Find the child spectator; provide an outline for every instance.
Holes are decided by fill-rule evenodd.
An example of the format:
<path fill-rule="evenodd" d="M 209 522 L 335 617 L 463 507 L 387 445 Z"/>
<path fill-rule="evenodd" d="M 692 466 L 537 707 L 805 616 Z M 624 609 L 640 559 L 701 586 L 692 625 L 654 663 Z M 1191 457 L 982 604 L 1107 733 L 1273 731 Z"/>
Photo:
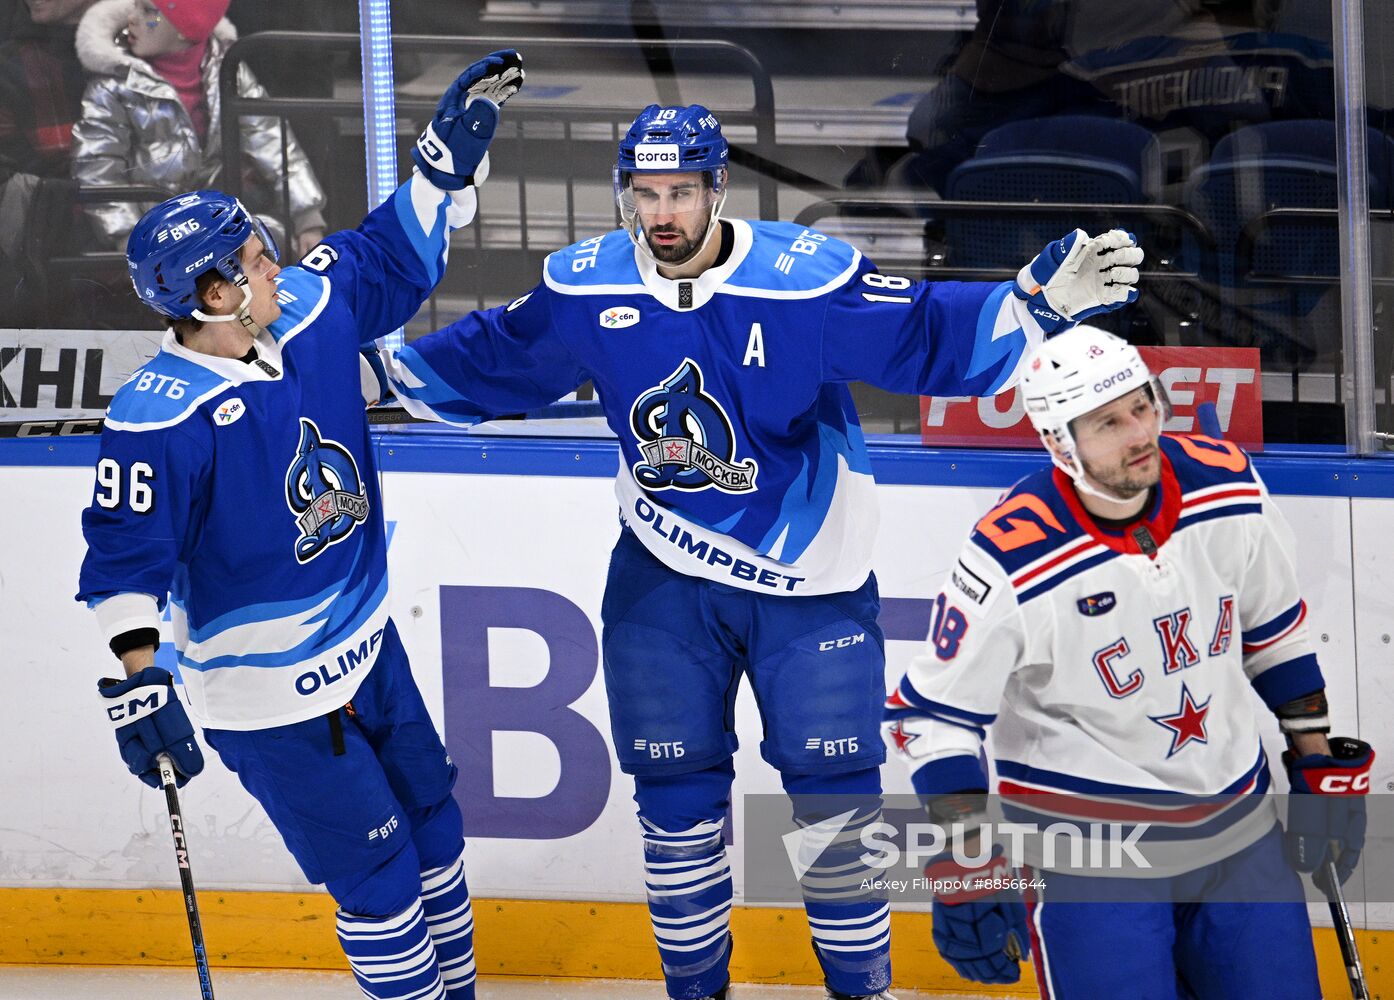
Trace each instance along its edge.
<path fill-rule="evenodd" d="M 83 185 L 149 185 L 172 193 L 221 185 L 222 160 L 219 72 L 225 53 L 237 36 L 233 25 L 223 17 L 230 0 L 99 0 L 80 21 L 76 41 L 78 57 L 92 76 L 84 95 L 82 116 L 74 130 L 73 176 Z M 279 118 L 256 116 L 240 120 L 245 199 L 251 209 L 273 215 L 282 204 L 281 184 L 288 188 L 292 240 L 286 242 L 298 256 L 312 248 L 324 234 L 324 194 L 303 151 L 287 128 L 285 135 L 287 171 L 282 173 L 282 132 Z M 87 210 L 99 234 L 119 250 L 145 208 L 132 202 L 88 203 Z M 265 91 L 245 65 L 238 68 L 238 94 L 247 97 L 265 96 Z"/>

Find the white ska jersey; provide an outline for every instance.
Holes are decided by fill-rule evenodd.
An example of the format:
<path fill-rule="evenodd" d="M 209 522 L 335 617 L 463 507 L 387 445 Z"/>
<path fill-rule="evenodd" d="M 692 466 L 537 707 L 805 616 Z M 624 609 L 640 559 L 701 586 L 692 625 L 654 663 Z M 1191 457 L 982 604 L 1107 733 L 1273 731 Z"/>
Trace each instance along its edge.
<path fill-rule="evenodd" d="M 1268 830 L 1275 818 L 1253 691 L 1271 708 L 1325 686 L 1305 626 L 1306 608 L 1297 590 L 1292 533 L 1243 451 L 1233 444 L 1199 436 L 1162 438 L 1162 479 L 1152 509 L 1123 535 L 1107 533 L 1084 510 L 1069 478 L 1054 469 L 1022 479 L 976 526 L 934 604 L 929 642 L 888 700 L 886 732 L 893 749 L 912 765 L 917 792 L 935 794 L 989 787 L 979 759 L 987 726 L 993 727 L 997 789 L 1010 816 L 1046 824 L 1062 816 L 1146 821 L 1156 876 L 1192 870 L 1241 850 Z"/>

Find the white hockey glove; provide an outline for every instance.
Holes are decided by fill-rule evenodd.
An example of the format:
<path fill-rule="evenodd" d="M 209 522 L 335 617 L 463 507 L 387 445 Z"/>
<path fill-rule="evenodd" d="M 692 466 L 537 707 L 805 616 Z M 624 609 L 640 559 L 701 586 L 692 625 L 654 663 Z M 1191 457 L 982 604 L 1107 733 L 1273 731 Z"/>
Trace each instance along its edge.
<path fill-rule="evenodd" d="M 1133 235 L 1122 230 L 1111 230 L 1097 237 L 1090 237 L 1082 230 L 1078 229 L 1049 245 L 1019 272 L 1013 289 L 1048 336 L 1092 316 L 1118 308 L 1137 299 L 1138 268 L 1144 256 Z"/>
<path fill-rule="evenodd" d="M 499 107 L 521 88 L 525 76 L 520 55 L 515 50 L 500 50 L 469 66 L 452 84 L 440 100 L 434 117 L 417 140 L 412 156 L 421 173 L 433 186 L 446 191 L 456 191 L 482 182 L 488 173 L 487 151 L 497 126 Z"/>

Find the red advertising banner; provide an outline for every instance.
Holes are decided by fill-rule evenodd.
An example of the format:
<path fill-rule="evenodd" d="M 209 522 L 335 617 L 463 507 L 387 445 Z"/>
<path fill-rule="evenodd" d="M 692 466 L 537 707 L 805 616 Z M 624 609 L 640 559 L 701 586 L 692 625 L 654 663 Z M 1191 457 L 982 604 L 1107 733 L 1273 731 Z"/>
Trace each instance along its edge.
<path fill-rule="evenodd" d="M 1223 434 L 1249 451 L 1263 450 L 1260 356 L 1258 348 L 1174 347 L 1139 347 L 1142 358 L 1167 391 L 1173 407 L 1173 416 L 1164 429 L 1170 432 L 1200 432 L 1195 409 L 1203 402 L 1214 402 Z M 979 399 L 968 397 L 922 396 L 920 409 L 922 440 L 925 445 L 1016 448 L 1039 446 L 1039 440 L 1028 421 L 1016 388 L 994 397 Z"/>

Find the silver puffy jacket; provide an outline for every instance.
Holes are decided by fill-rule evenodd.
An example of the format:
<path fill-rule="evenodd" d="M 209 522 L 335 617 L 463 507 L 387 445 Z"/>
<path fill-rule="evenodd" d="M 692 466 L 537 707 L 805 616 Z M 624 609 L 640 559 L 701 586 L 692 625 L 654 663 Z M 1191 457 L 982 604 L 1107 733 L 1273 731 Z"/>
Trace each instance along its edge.
<path fill-rule="evenodd" d="M 81 119 L 73 130 L 73 175 L 81 185 L 150 185 L 174 193 L 216 186 L 222 167 L 219 71 L 226 50 L 238 36 L 226 18 L 218 24 L 202 64 L 209 125 L 206 139 L 201 146 L 189 115 L 172 86 L 157 75 L 147 62 L 131 55 L 124 45 L 124 31 L 131 0 L 101 0 L 89 9 L 79 24 L 76 45 L 79 59 L 92 76 L 85 91 Z M 281 205 L 282 132 L 280 118 L 259 116 L 241 118 L 241 143 L 245 163 L 275 196 L 267 205 L 249 204 L 253 210 L 274 210 Z M 288 193 L 293 225 L 297 232 L 323 227 L 324 194 L 302 149 L 287 128 Z M 130 203 L 89 203 L 84 206 L 95 227 L 115 248 L 123 248 L 126 236 L 149 205 Z M 245 64 L 238 69 L 238 91 L 245 97 L 265 96 L 265 92 Z"/>

